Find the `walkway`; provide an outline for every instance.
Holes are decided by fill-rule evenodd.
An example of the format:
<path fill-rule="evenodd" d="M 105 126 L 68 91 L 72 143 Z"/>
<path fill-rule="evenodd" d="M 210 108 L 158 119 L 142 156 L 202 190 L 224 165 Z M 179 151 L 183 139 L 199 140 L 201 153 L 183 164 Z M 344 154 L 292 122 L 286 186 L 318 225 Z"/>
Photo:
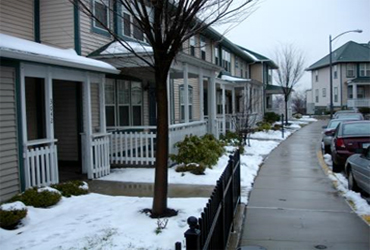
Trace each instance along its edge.
<path fill-rule="evenodd" d="M 370 227 L 357 216 L 334 188 L 331 182 L 320 167 L 317 157 L 317 153 L 320 145 L 321 131 L 326 122 L 318 121 L 307 126 L 298 131 L 278 146 L 269 156 L 261 168 L 252 190 L 245 218 L 240 242 L 240 246 L 260 246 L 270 250 L 303 250 L 307 249 L 370 250 Z M 258 249 L 256 248 L 244 248 L 248 249 Z"/>

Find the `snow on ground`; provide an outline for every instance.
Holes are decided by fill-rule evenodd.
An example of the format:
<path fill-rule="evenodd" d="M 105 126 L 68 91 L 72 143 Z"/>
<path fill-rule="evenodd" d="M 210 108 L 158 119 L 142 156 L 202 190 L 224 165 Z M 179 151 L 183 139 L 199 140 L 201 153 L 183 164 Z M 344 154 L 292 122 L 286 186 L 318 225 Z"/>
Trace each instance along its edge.
<path fill-rule="evenodd" d="M 28 206 L 28 214 L 18 229 L 11 231 L 0 229 L 0 249 L 9 250 L 15 249 L 46 250 L 109 249 L 119 250 L 124 249 L 174 249 L 175 242 L 184 240 L 183 236 L 188 227 L 186 221 L 189 216 L 199 216 L 209 198 L 168 198 L 168 207 L 179 210 L 179 215 L 168 219 L 167 227 L 160 233 L 156 235 L 157 221 L 140 212 L 143 209 L 152 207 L 152 198 L 110 196 L 91 193 L 87 195 L 62 199 L 57 205 L 47 209 L 36 208 Z M 254 133 L 253 138 L 262 138 L 263 140 L 252 139 L 249 146 L 245 146 L 245 152 L 241 157 L 241 176 L 242 202 L 247 203 L 249 194 L 252 189 L 254 180 L 263 161 L 263 157 L 269 154 L 282 140 L 280 130 Z M 215 185 L 228 161 L 228 156 L 224 155 L 219 159 L 218 164 L 211 169 L 207 169 L 204 175 L 198 176 L 186 173 L 183 177 L 181 173 L 176 173 L 173 168 L 169 168 L 169 184 Z M 100 179 L 108 180 L 136 182 L 153 182 L 154 171 L 150 169 L 125 169 L 123 170 L 113 170 L 111 175 Z M 285 133 L 285 138 L 296 130 L 290 130 Z"/>

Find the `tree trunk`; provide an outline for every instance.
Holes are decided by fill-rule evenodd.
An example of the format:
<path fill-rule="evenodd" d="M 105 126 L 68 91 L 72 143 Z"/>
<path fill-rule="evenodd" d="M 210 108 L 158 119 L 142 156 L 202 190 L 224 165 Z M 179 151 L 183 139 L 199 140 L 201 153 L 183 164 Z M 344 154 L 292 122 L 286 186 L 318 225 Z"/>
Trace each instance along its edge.
<path fill-rule="evenodd" d="M 167 75 L 169 71 L 169 67 L 164 66 L 162 67 L 157 65 L 155 72 L 156 87 L 157 107 L 157 128 L 156 157 L 155 176 L 154 193 L 152 211 L 152 217 L 161 217 L 166 213 L 167 207 L 168 178 L 168 143 L 169 131 L 167 99 Z"/>

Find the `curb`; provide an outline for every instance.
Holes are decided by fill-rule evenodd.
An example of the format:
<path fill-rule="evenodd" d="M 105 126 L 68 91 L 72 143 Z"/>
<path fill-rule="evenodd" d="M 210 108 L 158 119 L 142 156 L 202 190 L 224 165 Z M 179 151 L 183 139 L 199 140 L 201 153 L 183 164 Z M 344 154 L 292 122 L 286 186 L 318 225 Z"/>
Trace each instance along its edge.
<path fill-rule="evenodd" d="M 317 158 L 321 167 L 327 176 L 332 175 L 337 179 L 330 168 L 328 166 L 325 162 L 323 158 L 323 156 L 321 150 L 317 152 Z M 352 211 L 358 215 L 368 226 L 370 226 L 370 215 L 359 215 L 357 214 L 356 210 L 355 205 L 344 197 L 342 196 L 345 200 L 347 204 L 351 207 Z M 336 182 L 332 180 L 334 188 L 339 192 L 334 183 Z M 339 183 L 339 180 L 338 181 Z"/>

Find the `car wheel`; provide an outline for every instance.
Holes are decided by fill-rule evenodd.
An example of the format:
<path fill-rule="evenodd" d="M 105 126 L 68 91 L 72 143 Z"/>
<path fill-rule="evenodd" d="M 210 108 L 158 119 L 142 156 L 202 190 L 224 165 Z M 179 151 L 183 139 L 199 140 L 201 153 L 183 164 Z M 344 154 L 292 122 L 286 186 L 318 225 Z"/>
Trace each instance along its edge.
<path fill-rule="evenodd" d="M 348 189 L 356 192 L 360 191 L 360 190 L 354 178 L 353 174 L 351 170 L 349 170 L 348 175 Z"/>
<path fill-rule="evenodd" d="M 336 164 L 334 160 L 332 162 L 332 168 L 333 172 L 338 173 L 340 173 L 342 170 L 340 166 L 341 165 Z"/>
<path fill-rule="evenodd" d="M 324 154 L 330 154 L 331 153 L 330 146 L 331 145 L 327 146 L 324 146 Z"/>

